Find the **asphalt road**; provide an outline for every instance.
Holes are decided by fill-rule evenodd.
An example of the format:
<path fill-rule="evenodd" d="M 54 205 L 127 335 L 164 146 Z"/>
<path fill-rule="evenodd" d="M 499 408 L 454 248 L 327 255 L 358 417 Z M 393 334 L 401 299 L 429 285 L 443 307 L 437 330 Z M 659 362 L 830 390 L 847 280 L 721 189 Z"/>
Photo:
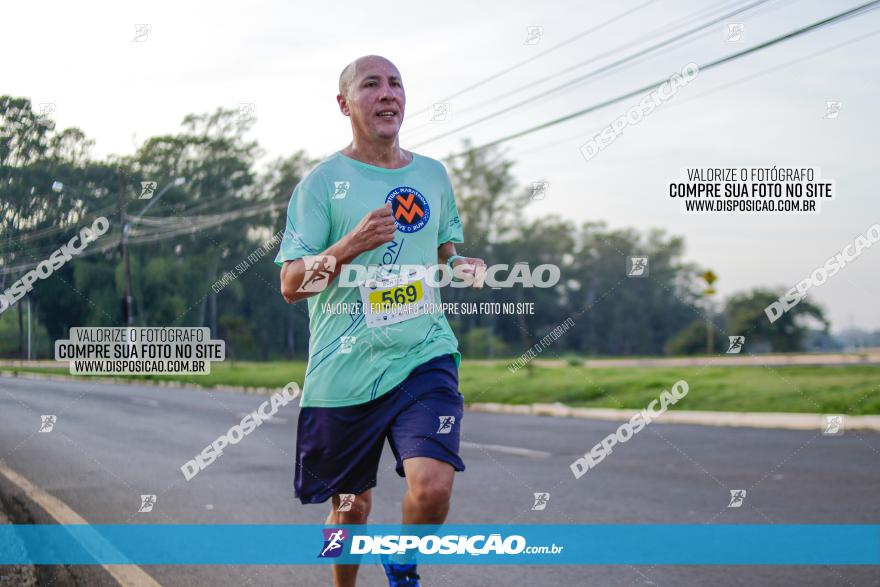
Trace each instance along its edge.
<path fill-rule="evenodd" d="M 568 465 L 618 426 L 612 422 L 466 412 L 462 424 L 466 470 L 457 476 L 449 523 L 867 523 L 880 524 L 880 434 L 852 432 L 827 437 L 816 432 L 651 424 L 585 476 L 575 480 Z M 91 523 L 323 523 L 329 506 L 302 506 L 293 496 L 293 469 L 297 407 L 292 403 L 187 483 L 178 468 L 266 398 L 227 392 L 0 377 L 0 461 L 65 503 Z M 847 566 L 782 567 L 638 566 L 421 566 L 424 586 L 687 585 L 880 585 L 880 568 Z M 162 585 L 194 587 L 213 585 L 330 585 L 328 566 L 145 566 L 145 570 Z M 386 446 L 370 522 L 397 523 L 406 483 L 393 472 L 394 459 Z M 0 491 L 6 500 L 25 506 L 34 522 L 53 522 L 5 479 L 0 478 Z M 375 565 L 361 568 L 359 586 L 387 585 L 381 568 Z M 100 568 L 73 569 L 86 575 L 88 584 L 114 584 Z M 157 494 L 157 504 L 151 513 L 137 513 L 141 494 Z M 533 492 L 550 492 L 550 502 L 544 511 L 532 511 Z M 748 490 L 741 508 L 728 508 L 731 488 Z M 52 433 L 37 433 L 43 413 L 58 416 Z"/>

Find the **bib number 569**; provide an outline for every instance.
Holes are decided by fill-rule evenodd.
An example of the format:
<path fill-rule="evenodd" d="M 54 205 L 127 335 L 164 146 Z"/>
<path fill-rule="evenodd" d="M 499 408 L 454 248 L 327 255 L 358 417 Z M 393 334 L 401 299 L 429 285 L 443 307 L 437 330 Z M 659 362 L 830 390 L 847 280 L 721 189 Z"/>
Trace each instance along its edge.
<path fill-rule="evenodd" d="M 385 290 L 371 294 L 371 298 L 379 293 L 379 302 L 384 305 L 403 304 L 417 302 L 421 298 L 419 284 L 417 281 L 416 283 Z"/>

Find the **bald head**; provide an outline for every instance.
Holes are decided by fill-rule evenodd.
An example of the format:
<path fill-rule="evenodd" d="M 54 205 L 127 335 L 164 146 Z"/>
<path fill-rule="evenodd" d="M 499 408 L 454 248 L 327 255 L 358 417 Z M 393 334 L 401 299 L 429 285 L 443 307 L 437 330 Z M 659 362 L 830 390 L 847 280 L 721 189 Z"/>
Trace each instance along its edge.
<path fill-rule="evenodd" d="M 366 55 L 358 58 L 346 66 L 340 75 L 339 80 L 339 93 L 347 98 L 349 95 L 349 91 L 352 83 L 356 80 L 359 70 L 371 64 L 378 62 L 387 64 L 397 73 L 397 77 L 400 78 L 399 72 L 394 64 L 389 60 L 381 56 L 375 55 Z"/>
<path fill-rule="evenodd" d="M 340 76 L 339 83 L 339 94 L 336 98 L 341 113 L 350 119 L 354 136 L 360 141 L 390 141 L 396 138 L 405 114 L 406 97 L 399 70 L 389 59 L 375 55 L 367 55 L 357 59 L 345 67 Z"/>

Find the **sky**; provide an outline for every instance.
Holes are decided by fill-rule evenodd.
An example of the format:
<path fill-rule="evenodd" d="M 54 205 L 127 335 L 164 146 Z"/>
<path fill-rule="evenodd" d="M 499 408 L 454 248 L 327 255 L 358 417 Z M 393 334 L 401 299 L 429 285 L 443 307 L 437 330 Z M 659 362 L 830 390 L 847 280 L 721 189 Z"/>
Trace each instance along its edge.
<path fill-rule="evenodd" d="M 163 2 L 17 3 L 7 4 L 0 27 L 0 48 L 4 55 L 0 92 L 52 105 L 59 128 L 77 126 L 96 142 L 93 155 L 128 154 L 150 136 L 177 132 L 185 115 L 253 103 L 256 120 L 250 134 L 272 159 L 303 149 L 316 158 L 345 147 L 351 139 L 349 120 L 340 113 L 335 99 L 340 70 L 359 55 L 380 54 L 392 60 L 401 72 L 408 99 L 400 146 L 439 159 L 460 151 L 464 137 L 479 145 L 605 101 L 674 74 L 690 61 L 702 65 L 863 3 L 771 0 L 625 66 L 436 141 L 429 138 L 528 98 L 743 5 L 746 1 L 628 0 L 624 2 L 384 2 L 380 6 L 346 0 L 329 3 L 300 2 L 202 3 Z M 577 222 L 603 220 L 612 228 L 662 229 L 686 239 L 686 259 L 715 271 L 719 298 L 759 286 L 789 289 L 880 220 L 880 201 L 876 188 L 880 33 L 880 11 L 876 9 L 703 72 L 588 162 L 579 147 L 641 99 L 637 96 L 503 144 L 519 183 L 547 182 L 546 196 L 527 207 L 529 217 L 557 213 Z M 836 197 L 823 203 L 820 214 L 687 215 L 666 195 L 667 183 L 695 166 L 730 167 L 814 167 L 835 184 Z M 875 303 L 880 282 L 880 248 L 867 248 L 856 260 L 807 294 L 809 300 L 824 307 L 835 331 L 847 328 L 880 329 L 880 304 Z M 591 29 L 596 29 L 464 94 L 449 96 Z M 425 109 L 440 101 L 450 104 L 447 121 L 431 121 Z M 840 102 L 838 116 L 827 118 L 828 101 Z M 728 38 L 730 24 L 742 26 L 739 41 Z M 149 25 L 148 34 L 139 36 L 135 25 Z M 541 27 L 530 39 L 528 27 Z M 602 23 L 633 10 L 608 25 Z"/>

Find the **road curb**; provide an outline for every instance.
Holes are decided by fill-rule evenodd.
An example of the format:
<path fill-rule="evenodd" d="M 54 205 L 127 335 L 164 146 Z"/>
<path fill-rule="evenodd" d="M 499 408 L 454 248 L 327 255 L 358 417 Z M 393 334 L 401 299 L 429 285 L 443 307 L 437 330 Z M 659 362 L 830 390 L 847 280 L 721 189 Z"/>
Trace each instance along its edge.
<path fill-rule="evenodd" d="M 248 387 L 240 387 L 223 385 L 213 386 L 205 386 L 197 384 L 172 381 L 148 381 L 129 378 L 113 377 L 89 377 L 55 374 L 46 374 L 26 372 L 15 372 L 0 370 L 0 377 L 31 379 L 46 379 L 66 381 L 89 382 L 135 385 L 146 387 L 154 387 L 188 389 L 209 392 L 215 391 L 232 392 L 254 395 L 263 395 L 268 396 L 281 390 L 282 388 Z"/>
<path fill-rule="evenodd" d="M 810 413 L 685 411 L 672 409 L 664 413 L 657 421 L 665 423 L 700 425 L 722 427 L 742 427 L 822 431 L 825 414 Z M 540 404 L 512 405 L 493 403 L 476 403 L 467 405 L 469 411 L 478 412 L 606 420 L 624 422 L 633 417 L 639 411 L 635 409 L 578 408 L 559 404 Z M 880 416 L 857 416 L 844 415 L 844 430 L 880 431 Z"/>
<path fill-rule="evenodd" d="M 658 421 L 668 423 L 726 427 L 741 427 L 822 431 L 824 414 L 809 413 L 685 411 L 672 409 L 664 413 Z M 617 421 L 627 421 L 639 410 L 633 409 L 585 408 L 570 407 L 560 403 L 548 404 L 541 403 L 527 404 L 472 403 L 465 406 L 469 412 L 542 416 Z M 282 388 L 219 386 L 209 387 L 196 384 L 167 381 L 148 381 L 120 378 L 99 377 L 87 379 L 66 375 L 0 371 L 0 377 L 16 377 L 28 379 L 44 379 L 86 381 L 105 383 L 186 389 L 208 392 L 217 391 L 269 396 Z M 880 432 L 880 416 L 855 416 L 845 415 L 844 431 L 853 430 Z"/>

